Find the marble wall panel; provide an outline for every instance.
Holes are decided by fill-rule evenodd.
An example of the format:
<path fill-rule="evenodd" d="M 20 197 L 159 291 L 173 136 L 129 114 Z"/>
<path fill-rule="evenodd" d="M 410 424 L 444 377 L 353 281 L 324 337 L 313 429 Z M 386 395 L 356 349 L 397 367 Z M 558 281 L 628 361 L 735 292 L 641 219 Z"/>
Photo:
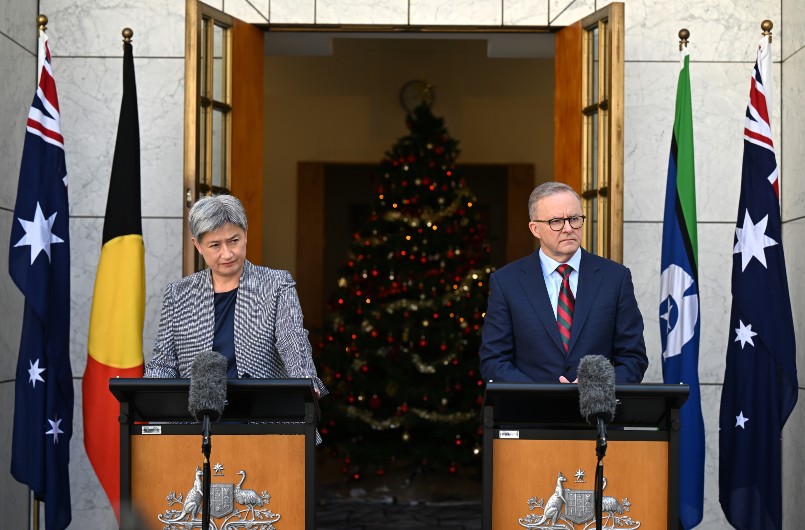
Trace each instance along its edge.
<path fill-rule="evenodd" d="M 132 2 L 125 0 L 102 0 L 91 2 L 76 0 L 40 0 L 41 11 L 49 16 L 48 34 L 54 56 L 122 57 L 122 29 L 129 26 L 134 32 L 134 52 L 136 57 L 184 57 L 184 24 L 185 2 L 173 0 L 150 0 L 146 2 Z"/>
<path fill-rule="evenodd" d="M 502 24 L 502 0 L 409 0 L 410 12 L 410 25 L 459 25 L 486 26 L 491 25 L 498 26 Z"/>
<path fill-rule="evenodd" d="M 635 293 L 644 323 L 644 336 L 649 363 L 649 367 L 644 377 L 645 382 L 662 382 L 661 355 L 662 351 L 659 330 L 660 255 L 661 249 L 662 223 L 628 222 L 624 224 L 624 256 L 623 263 L 631 270 Z"/>
<path fill-rule="evenodd" d="M 89 318 L 94 290 L 95 278 L 101 250 L 103 222 L 103 217 L 80 218 L 73 217 L 70 224 L 71 242 L 71 298 L 70 305 L 71 309 L 70 342 L 71 362 L 74 377 L 82 377 L 86 366 L 87 350 L 87 340 L 89 328 Z"/>
<path fill-rule="evenodd" d="M 0 158 L 3 162 L 0 166 L 0 207 L 13 210 L 15 204 L 20 165 L 25 136 L 28 111 L 32 101 L 36 84 L 36 52 L 31 52 L 23 48 L 3 35 L 0 35 L 0 54 L 3 64 L 3 80 L 0 84 L 0 123 L 4 123 L 4 130 L 0 137 Z"/>
<path fill-rule="evenodd" d="M 781 55 L 784 61 L 802 50 L 805 45 L 805 12 L 801 0 L 782 0 L 782 13 L 781 22 L 783 23 L 776 26 L 782 30 L 782 38 L 777 40 L 778 44 L 782 40 Z"/>
<path fill-rule="evenodd" d="M 19 352 L 24 304 L 24 299 L 21 293 L 7 272 L 9 246 L 5 239 L 11 232 L 11 228 L 14 221 L 12 212 L 0 209 L 0 234 L 4 235 L 0 248 L 0 261 L 3 265 L 5 270 L 0 275 L 0 299 L 6 310 L 3 317 L 0 321 L 0 381 L 15 381 L 17 363 Z"/>
<path fill-rule="evenodd" d="M 409 9 L 408 0 L 351 0 L 347 2 L 340 0 L 316 0 L 316 24 L 386 24 L 403 25 L 409 23 L 408 13 Z"/>
<path fill-rule="evenodd" d="M 5 36 L 24 49 L 27 50 L 35 55 L 37 47 L 37 2 L 20 2 L 17 0 L 0 0 L 0 34 Z"/>
<path fill-rule="evenodd" d="M 781 18 L 781 0 L 719 0 L 704 2 L 689 0 L 670 2 L 663 0 L 625 0 L 626 33 L 625 58 L 629 61 L 657 61 L 676 60 L 678 49 L 678 31 L 685 27 L 691 32 L 690 41 L 697 48 L 695 60 L 708 61 L 754 61 L 758 42 L 761 35 L 760 22 L 765 19 L 771 19 L 779 31 Z M 781 57 L 779 44 L 774 46 L 773 61 L 779 61 Z"/>
<path fill-rule="evenodd" d="M 12 442 L 12 431 L 10 427 L 13 423 L 15 383 L 13 379 L 6 382 L 0 383 L 0 425 L 4 426 L 0 431 L 0 487 L 3 493 L 0 497 L 0 513 L 2 513 L 2 523 L 4 528 L 29 528 L 28 507 L 28 487 L 16 481 L 10 473 Z"/>
<path fill-rule="evenodd" d="M 750 65 L 741 63 L 692 63 L 691 78 L 698 221 L 734 222 L 740 189 L 744 119 L 748 98 Z M 678 62 L 645 63 L 628 61 L 625 68 L 625 118 L 624 219 L 629 220 L 662 220 L 678 74 Z M 781 123 L 778 112 L 773 115 L 772 124 L 775 143 L 779 146 Z M 776 109 L 780 109 L 780 96 L 778 90 L 774 95 Z M 775 64 L 775 74 L 779 80 L 780 64 Z"/>
<path fill-rule="evenodd" d="M 805 161 L 805 126 L 802 121 L 805 114 L 805 48 L 797 53 L 787 59 L 782 65 L 782 128 L 784 135 L 781 148 L 778 152 L 778 161 L 781 165 L 781 182 L 782 209 L 783 220 L 805 217 Z"/>
<path fill-rule="evenodd" d="M 544 26 L 548 25 L 548 0 L 504 0 L 503 5 L 503 24 L 507 26 L 526 26 L 530 25 L 537 26 Z"/>
<path fill-rule="evenodd" d="M 226 13 L 243 21 L 254 24 L 266 24 L 268 21 L 268 0 L 224 0 L 222 10 Z"/>
<path fill-rule="evenodd" d="M 733 255 L 733 241 L 735 227 L 733 223 L 701 223 L 697 226 L 698 232 L 698 246 L 701 322 L 699 373 L 701 383 L 719 384 L 723 381 L 730 328 L 729 319 L 732 300 L 731 295 L 731 271 Z"/>
<path fill-rule="evenodd" d="M 733 528 L 726 520 L 719 503 L 719 486 L 718 482 L 719 456 L 719 419 L 720 403 L 722 386 L 720 381 L 718 384 L 704 384 L 700 387 L 702 403 L 702 411 L 705 428 L 705 457 L 704 490 L 704 510 L 703 519 L 698 528 L 713 530 L 727 530 Z"/>
<path fill-rule="evenodd" d="M 65 136 L 67 167 L 70 178 L 70 215 L 104 216 L 119 117 L 122 88 L 122 59 L 113 58 L 58 58 L 59 66 L 64 71 L 57 74 L 62 115 L 62 129 Z M 184 65 L 181 59 L 144 59 L 135 59 L 140 127 L 142 210 L 144 216 L 163 215 L 181 215 L 181 194 L 183 178 L 183 87 Z"/>
<path fill-rule="evenodd" d="M 590 14 L 596 11 L 596 4 L 595 0 L 549 0 L 549 24 L 552 26 L 564 26 L 572 24 Z"/>
<path fill-rule="evenodd" d="M 183 204 L 184 100 L 184 59 L 142 59 L 136 61 L 138 102 L 140 130 L 142 214 L 146 217 L 160 216 L 181 217 Z M 114 123 L 118 121 L 116 113 Z"/>
<path fill-rule="evenodd" d="M 731 279 L 729 274 L 724 274 L 724 270 L 730 270 L 732 257 L 732 241 L 734 226 L 730 224 L 700 223 L 697 228 L 699 241 L 700 312 L 701 324 L 699 374 L 701 383 L 720 383 L 723 379 L 729 327 L 730 289 Z M 624 264 L 631 269 L 637 299 L 644 321 L 645 329 L 644 334 L 650 365 L 645 378 L 647 382 L 662 382 L 661 357 L 661 344 L 659 328 L 660 261 L 661 257 L 662 222 L 646 223 L 629 222 L 624 224 Z"/>
<path fill-rule="evenodd" d="M 146 307 L 143 337 L 143 347 L 146 360 L 150 358 L 157 332 L 163 293 L 167 284 L 182 277 L 181 243 L 183 234 L 182 229 L 182 217 L 174 218 L 147 218 L 143 220 L 143 233 L 145 248 L 146 282 Z"/>
<path fill-rule="evenodd" d="M 270 0 L 269 5 L 269 19 L 272 24 L 287 24 L 291 23 L 300 24 L 310 24 L 315 23 L 316 9 L 316 0 Z"/>
<path fill-rule="evenodd" d="M 786 259 L 786 270 L 792 307 L 792 312 L 797 343 L 797 365 L 799 369 L 799 388 L 805 387 L 805 341 L 805 298 L 803 294 L 805 290 L 805 219 L 801 218 L 794 221 L 783 223 L 783 242 Z"/>
<path fill-rule="evenodd" d="M 223 0 L 203 0 L 202 3 L 209 6 L 214 8 L 220 11 L 223 11 L 224 7 L 223 6 Z"/>

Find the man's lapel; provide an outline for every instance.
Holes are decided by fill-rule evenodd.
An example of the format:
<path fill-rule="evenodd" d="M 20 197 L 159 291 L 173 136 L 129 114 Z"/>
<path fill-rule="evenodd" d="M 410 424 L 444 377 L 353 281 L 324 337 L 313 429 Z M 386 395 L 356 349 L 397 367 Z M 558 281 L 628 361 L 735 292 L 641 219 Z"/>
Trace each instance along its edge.
<path fill-rule="evenodd" d="M 564 350 L 556 321 L 548 295 L 543 276 L 538 251 L 532 254 L 529 259 L 524 261 L 521 270 L 520 282 L 535 313 L 537 318 L 544 327 L 547 333 L 551 338 L 560 352 L 564 354 Z"/>

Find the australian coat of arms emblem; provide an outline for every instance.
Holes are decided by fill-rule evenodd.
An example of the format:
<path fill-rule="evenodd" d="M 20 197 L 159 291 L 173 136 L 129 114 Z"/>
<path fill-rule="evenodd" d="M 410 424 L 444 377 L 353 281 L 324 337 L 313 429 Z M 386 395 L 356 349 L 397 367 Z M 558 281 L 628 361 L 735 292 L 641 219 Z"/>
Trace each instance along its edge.
<path fill-rule="evenodd" d="M 542 513 L 530 513 L 517 521 L 525 528 L 546 530 L 555 529 L 576 530 L 579 526 L 584 530 L 595 527 L 595 516 L 594 512 L 595 500 L 594 490 L 576 490 L 567 488 L 565 484 L 567 478 L 559 471 L 554 491 L 546 501 L 535 496 L 526 501 L 531 512 L 538 509 L 542 509 Z M 628 530 L 634 530 L 640 527 L 640 522 L 633 520 L 628 513 L 632 506 L 627 497 L 620 500 L 613 497 L 604 495 L 602 499 L 602 528 L 616 528 Z M 577 482 L 583 482 L 584 472 L 580 469 L 576 474 Z M 603 482 L 606 489 L 606 477 Z"/>
<path fill-rule="evenodd" d="M 239 470 L 240 479 L 237 484 L 216 482 L 210 485 L 210 530 L 234 530 L 244 528 L 251 530 L 276 530 L 275 524 L 282 517 L 267 508 L 271 497 L 265 489 L 259 494 L 254 490 L 242 487 L 247 477 L 246 471 Z M 155 517 L 164 524 L 163 530 L 188 530 L 201 527 L 202 521 L 203 490 L 202 485 L 202 470 L 197 467 L 192 485 L 185 495 L 171 491 L 166 498 L 169 508 Z M 222 464 L 216 464 L 214 476 L 224 476 Z M 177 503 L 182 508 L 176 508 Z"/>

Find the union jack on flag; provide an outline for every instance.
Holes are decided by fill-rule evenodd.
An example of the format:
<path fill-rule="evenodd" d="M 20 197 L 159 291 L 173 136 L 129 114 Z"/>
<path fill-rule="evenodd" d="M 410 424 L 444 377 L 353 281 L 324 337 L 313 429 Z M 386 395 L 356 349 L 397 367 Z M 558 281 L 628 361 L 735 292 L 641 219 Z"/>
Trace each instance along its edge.
<path fill-rule="evenodd" d="M 40 30 L 37 89 L 28 116 L 9 250 L 9 274 L 25 298 L 20 348 L 16 373 L 11 471 L 16 480 L 29 486 L 37 500 L 45 502 L 45 520 L 47 530 L 63 530 L 71 521 L 69 477 L 69 445 L 72 434 L 73 402 L 74 396 L 69 351 L 70 307 L 70 267 L 67 177 L 58 101 L 46 34 Z"/>
<path fill-rule="evenodd" d="M 732 277 L 732 303 L 725 375 L 721 398 L 719 444 L 719 499 L 727 520 L 737 529 L 782 528 L 781 431 L 797 400 L 797 383 L 795 338 L 782 241 L 778 170 L 771 131 L 772 73 L 771 47 L 766 36 L 760 42 L 751 81 L 749 105 L 746 110 L 742 180 L 734 242 Z"/>

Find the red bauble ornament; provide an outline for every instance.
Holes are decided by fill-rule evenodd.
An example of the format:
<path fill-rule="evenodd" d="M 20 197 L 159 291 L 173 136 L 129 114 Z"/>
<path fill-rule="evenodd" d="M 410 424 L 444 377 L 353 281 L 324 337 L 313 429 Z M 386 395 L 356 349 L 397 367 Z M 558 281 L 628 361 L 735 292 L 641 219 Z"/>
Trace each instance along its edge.
<path fill-rule="evenodd" d="M 382 404 L 382 402 L 378 396 L 374 395 L 369 399 L 368 404 L 371 409 L 376 410 L 380 408 Z"/>

